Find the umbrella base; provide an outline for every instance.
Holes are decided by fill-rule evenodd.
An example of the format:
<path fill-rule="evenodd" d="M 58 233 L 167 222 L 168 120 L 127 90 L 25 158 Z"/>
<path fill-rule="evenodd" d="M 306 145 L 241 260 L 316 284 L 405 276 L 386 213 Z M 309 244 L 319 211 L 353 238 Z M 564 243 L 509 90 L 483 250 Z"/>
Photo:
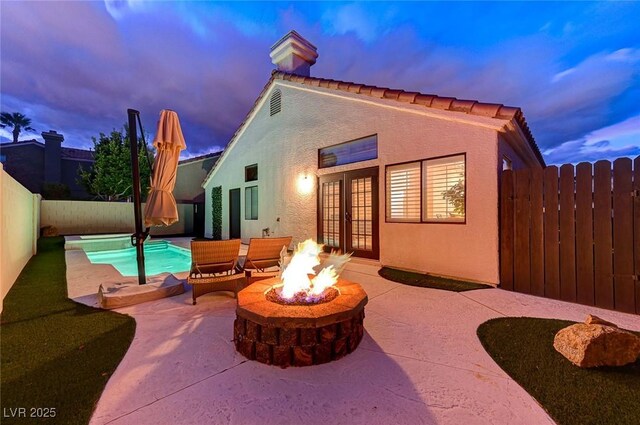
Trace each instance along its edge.
<path fill-rule="evenodd" d="M 133 283 L 119 283 L 101 284 L 98 293 L 98 299 L 101 308 L 106 309 L 112 309 L 129 306 L 181 294 L 185 292 L 183 281 L 177 278 L 174 275 L 170 274 L 153 278 L 149 278 L 147 284 L 143 286 Z"/>

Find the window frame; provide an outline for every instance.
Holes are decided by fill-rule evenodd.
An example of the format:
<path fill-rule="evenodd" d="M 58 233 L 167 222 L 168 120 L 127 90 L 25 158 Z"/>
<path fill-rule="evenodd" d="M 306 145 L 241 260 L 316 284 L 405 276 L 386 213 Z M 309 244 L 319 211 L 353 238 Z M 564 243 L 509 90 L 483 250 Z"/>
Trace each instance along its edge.
<path fill-rule="evenodd" d="M 379 158 L 378 145 L 378 133 L 374 133 L 365 136 L 354 139 L 348 140 L 344 142 L 322 147 L 317 150 L 317 163 L 318 169 L 330 169 L 330 168 L 363 162 L 376 160 Z M 326 165 L 323 166 L 321 162 L 321 151 L 324 149 L 331 148 L 355 142 L 361 140 L 370 138 L 375 136 L 376 146 L 376 154 L 375 158 L 368 159 L 348 162 L 342 164 Z"/>
<path fill-rule="evenodd" d="M 253 164 L 252 164 L 245 166 L 245 183 L 250 182 L 258 181 L 259 177 L 258 163 L 255 163 Z M 256 175 L 255 179 L 248 180 L 248 171 L 251 167 L 255 167 L 255 175 Z"/>
<path fill-rule="evenodd" d="M 466 151 L 457 153 L 419 159 L 395 163 L 385 165 L 385 171 L 384 176 L 385 180 L 384 184 L 385 190 L 385 223 L 394 224 L 431 224 L 460 225 L 467 225 L 467 168 Z M 463 156 L 464 162 L 464 170 L 465 192 L 464 200 L 465 210 L 464 220 L 460 221 L 446 221 L 442 220 L 436 221 L 423 220 L 423 211 L 424 205 L 423 200 L 424 196 L 423 192 L 425 189 L 423 185 L 424 178 L 423 173 L 425 161 L 447 158 L 456 156 Z M 420 219 L 417 221 L 404 221 L 390 220 L 388 217 L 388 204 L 387 199 L 388 195 L 387 190 L 387 178 L 388 180 L 387 168 L 394 166 L 406 164 L 410 164 L 411 163 L 418 163 L 420 166 Z"/>
<path fill-rule="evenodd" d="M 244 203 L 244 220 L 249 221 L 254 221 L 259 219 L 259 206 L 258 202 L 259 202 L 258 185 L 251 186 L 245 186 Z M 247 206 L 247 193 L 251 193 L 251 201 L 253 201 L 253 188 L 257 189 L 256 190 L 256 197 L 258 197 L 258 201 L 256 205 L 258 211 L 255 211 L 255 218 L 251 217 L 247 218 L 247 214 L 249 210 Z M 251 212 L 254 213 L 253 208 L 251 208 Z M 251 206 L 252 202 L 248 204 Z"/>

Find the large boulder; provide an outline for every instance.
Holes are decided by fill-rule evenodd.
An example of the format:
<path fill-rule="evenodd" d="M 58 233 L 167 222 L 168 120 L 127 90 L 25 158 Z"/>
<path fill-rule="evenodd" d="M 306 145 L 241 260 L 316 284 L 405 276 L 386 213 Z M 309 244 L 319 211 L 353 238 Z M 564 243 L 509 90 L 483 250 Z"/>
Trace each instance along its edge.
<path fill-rule="evenodd" d="M 601 366 L 622 366 L 636 361 L 640 355 L 640 337 L 630 332 L 618 328 L 615 324 L 603 320 L 595 316 L 589 315 L 585 323 L 578 323 L 562 329 L 557 333 L 554 339 L 554 348 L 575 365 L 585 368 Z"/>

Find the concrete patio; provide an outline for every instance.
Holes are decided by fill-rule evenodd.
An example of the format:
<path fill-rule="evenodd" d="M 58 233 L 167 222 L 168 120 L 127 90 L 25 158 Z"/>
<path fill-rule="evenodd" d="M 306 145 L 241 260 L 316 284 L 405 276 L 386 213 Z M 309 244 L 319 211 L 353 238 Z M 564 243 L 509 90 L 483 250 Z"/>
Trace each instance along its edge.
<path fill-rule="evenodd" d="M 137 321 L 136 335 L 129 350 L 107 385 L 90 424 L 262 424 L 461 424 L 544 424 L 553 422 L 535 400 L 501 370 L 483 349 L 476 336 L 476 327 L 490 318 L 505 316 L 526 316 L 582 320 L 589 312 L 615 322 L 622 327 L 640 331 L 640 318 L 636 316 L 492 289 L 458 293 L 406 286 L 379 278 L 376 266 L 353 262 L 343 274 L 344 278 L 359 282 L 368 293 L 369 303 L 366 308 L 365 336 L 358 350 L 338 361 L 313 367 L 282 369 L 247 360 L 235 351 L 232 339 L 236 300 L 222 292 L 199 297 L 197 306 L 192 306 L 189 291 L 179 296 L 119 309 L 120 313 L 132 315 Z M 88 267 L 102 267 L 87 264 L 81 252 L 67 253 L 69 295 L 79 301 L 93 305 L 92 287 L 86 280 Z M 109 270 L 97 268 L 91 277 L 109 275 Z"/>

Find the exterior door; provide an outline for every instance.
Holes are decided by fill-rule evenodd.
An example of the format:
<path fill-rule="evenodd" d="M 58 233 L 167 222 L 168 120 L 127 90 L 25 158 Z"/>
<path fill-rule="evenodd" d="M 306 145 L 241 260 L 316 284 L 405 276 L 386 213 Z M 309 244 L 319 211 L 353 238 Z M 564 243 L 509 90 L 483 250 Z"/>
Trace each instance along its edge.
<path fill-rule="evenodd" d="M 205 207 L 205 203 L 193 203 L 193 235 L 200 238 L 204 237 L 204 233 L 205 213 L 204 215 Z"/>
<path fill-rule="evenodd" d="M 379 259 L 378 212 L 378 168 L 376 167 L 323 176 L 319 179 L 318 192 L 318 240 L 325 245 L 325 250 L 340 250 L 344 252 L 353 252 L 353 256 L 375 259 Z"/>
<path fill-rule="evenodd" d="M 229 239 L 236 239 L 241 237 L 241 219 L 240 188 L 238 188 L 229 190 Z"/>

